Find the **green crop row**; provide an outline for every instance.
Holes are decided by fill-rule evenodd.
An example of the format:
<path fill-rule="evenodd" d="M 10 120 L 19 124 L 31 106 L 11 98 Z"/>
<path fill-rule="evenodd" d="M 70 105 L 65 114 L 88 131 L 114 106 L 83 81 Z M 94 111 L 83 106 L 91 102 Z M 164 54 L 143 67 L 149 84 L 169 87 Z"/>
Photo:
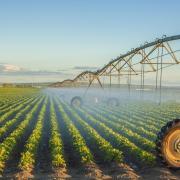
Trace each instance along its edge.
<path fill-rule="evenodd" d="M 59 103 L 58 107 L 64 122 L 67 128 L 67 130 L 69 134 L 71 139 L 70 139 L 73 146 L 74 150 L 78 156 L 80 160 L 81 163 L 84 164 L 90 163 L 94 161 L 93 158 L 93 157 L 83 138 L 80 133 L 71 121 L 69 117 L 66 112 L 65 112 L 61 103 Z"/>
<path fill-rule="evenodd" d="M 16 105 L 16 107 L 12 108 L 7 112 L 3 114 L 0 118 L 0 123 L 4 123 L 2 122 L 6 121 L 7 118 L 16 113 L 17 113 L 22 109 L 27 106 L 27 104 L 31 103 L 34 99 L 34 96 L 33 98 L 29 98 L 29 99 L 22 102 L 21 103 Z"/>
<path fill-rule="evenodd" d="M 19 167 L 21 170 L 25 170 L 29 171 L 33 169 L 35 163 L 36 157 L 37 152 L 41 138 L 42 132 L 43 124 L 45 117 L 46 108 L 47 104 L 47 97 L 39 113 L 36 125 L 32 133 L 28 139 L 25 146 L 24 151 L 21 155 L 20 164 L 19 162 Z"/>
<path fill-rule="evenodd" d="M 73 118 L 74 116 L 74 121 L 78 123 L 80 127 L 80 129 L 82 129 L 86 135 L 83 137 L 86 139 L 87 143 L 93 145 L 93 146 L 98 152 L 98 153 L 102 158 L 104 162 L 108 162 L 109 163 L 114 161 L 115 162 L 121 162 L 123 161 L 123 157 L 122 152 L 112 147 L 112 145 L 99 135 L 96 130 L 95 130 L 91 127 L 78 115 L 76 111 L 71 108 L 66 104 L 65 106 L 64 104 L 64 108 L 66 108 Z"/>
<path fill-rule="evenodd" d="M 155 144 L 151 141 L 150 141 L 128 128 L 124 127 L 123 123 L 114 123 L 111 119 L 106 117 L 108 113 L 104 112 L 103 114 L 102 111 L 98 111 L 96 107 L 96 109 L 93 108 L 93 111 L 88 108 L 85 109 L 92 114 L 97 119 L 105 124 L 109 127 L 113 129 L 116 133 L 117 132 L 127 138 L 138 146 L 147 151 L 150 152 L 155 148 Z M 103 115 L 100 114 L 102 113 Z M 128 119 L 127 120 L 128 122 Z"/>
<path fill-rule="evenodd" d="M 153 165 L 155 162 L 155 156 L 148 152 L 143 150 L 131 142 L 130 143 L 129 139 L 115 132 L 110 128 L 103 123 L 99 121 L 85 111 L 81 109 L 78 110 L 78 111 L 83 118 L 84 116 L 84 120 L 88 122 L 88 124 L 92 125 L 105 139 L 112 143 L 112 145 L 116 148 L 122 150 L 125 154 L 126 152 L 126 156 L 133 157 L 132 161 L 133 160 L 137 163 L 142 165 L 144 164 Z"/>
<path fill-rule="evenodd" d="M 16 114 L 14 118 L 9 120 L 1 127 L 0 128 L 0 137 L 2 137 L 4 133 L 7 133 L 8 129 L 13 126 L 16 122 L 18 122 L 20 117 L 24 115 L 23 114 L 27 111 L 29 111 L 34 104 L 40 99 L 38 98 L 36 98 L 31 101 L 26 102 L 24 105 L 25 106 L 24 109 L 23 109 L 17 113 Z M 27 105 L 25 104 L 30 103 Z"/>
<path fill-rule="evenodd" d="M 149 131 L 148 131 L 142 127 L 140 127 L 131 122 L 130 122 L 129 118 L 130 120 L 131 116 L 121 115 L 117 116 L 117 115 L 114 114 L 116 113 L 110 112 L 107 108 L 106 112 L 105 110 L 103 111 L 107 113 L 107 117 L 113 121 L 114 122 L 123 124 L 124 127 L 128 129 L 131 129 L 132 131 L 137 133 L 143 137 L 144 137 L 150 140 L 154 140 L 156 137 L 157 136 L 153 133 Z"/>
<path fill-rule="evenodd" d="M 59 134 L 59 129 L 57 117 L 55 112 L 54 105 L 51 99 L 50 110 L 50 114 L 51 120 L 50 118 L 51 126 L 51 133 L 49 143 L 51 152 L 52 162 L 52 166 L 55 167 L 66 167 L 66 165 L 64 157 L 63 149 L 63 145 L 60 133 Z"/>
<path fill-rule="evenodd" d="M 43 98 L 40 99 L 29 113 L 27 113 L 26 117 L 24 119 L 16 129 L 0 144 L 0 173 L 2 173 L 5 167 L 5 165 L 7 161 L 10 157 L 18 142 L 26 131 L 27 128 L 29 124 L 33 118 L 35 113 L 37 112 L 38 108 L 42 102 L 43 100 Z"/>

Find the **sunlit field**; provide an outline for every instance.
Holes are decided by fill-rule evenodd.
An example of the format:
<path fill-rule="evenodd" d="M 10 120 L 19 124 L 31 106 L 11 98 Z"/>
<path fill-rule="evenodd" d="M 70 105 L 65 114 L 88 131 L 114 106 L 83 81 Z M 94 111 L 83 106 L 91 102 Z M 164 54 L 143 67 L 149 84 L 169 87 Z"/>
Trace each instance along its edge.
<path fill-rule="evenodd" d="M 162 168 L 156 158 L 155 143 L 156 137 L 161 128 L 169 121 L 180 116 L 180 103 L 176 101 L 165 101 L 160 105 L 155 101 L 138 99 L 132 100 L 123 99 L 117 107 L 110 107 L 103 101 L 99 100 L 94 103 L 91 101 L 86 100 L 81 108 L 76 108 L 71 106 L 68 97 L 62 94 L 63 90 L 48 89 L 42 90 L 38 90 L 34 88 L 0 88 L 0 174 L 6 177 L 40 177 L 45 174 L 49 177 L 55 177 L 68 178 L 72 177 L 91 178 L 108 179 L 128 176 L 129 178 L 134 179 L 144 176 L 144 172 L 151 172 L 152 168 Z M 169 177 L 172 177 L 168 169 Z M 160 171 L 157 173 L 164 173 Z"/>

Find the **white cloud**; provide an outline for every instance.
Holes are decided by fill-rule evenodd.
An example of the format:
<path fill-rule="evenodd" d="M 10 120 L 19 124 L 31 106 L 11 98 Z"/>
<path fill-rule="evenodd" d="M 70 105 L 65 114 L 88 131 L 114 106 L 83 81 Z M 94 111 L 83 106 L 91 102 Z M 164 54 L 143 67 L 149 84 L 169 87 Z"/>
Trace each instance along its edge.
<path fill-rule="evenodd" d="M 58 71 L 40 70 L 32 70 L 23 68 L 16 65 L 8 64 L 4 63 L 0 63 L 0 74 L 1 76 L 0 83 L 5 82 L 46 82 L 50 81 L 54 82 L 68 78 L 72 78 L 73 76 L 73 74 L 71 73 Z"/>
<path fill-rule="evenodd" d="M 0 64 L 0 74 L 7 75 L 23 75 L 27 76 L 36 75 L 55 75 L 66 74 L 66 73 L 59 71 L 55 71 L 43 70 L 32 70 L 23 68 L 16 65 L 1 63 Z M 67 73 L 67 75 L 68 74 L 70 73 Z"/>
<path fill-rule="evenodd" d="M 7 72 L 17 72 L 23 70 L 23 69 L 18 66 L 13 65 L 9 64 L 5 64 L 4 67 L 4 71 Z"/>
<path fill-rule="evenodd" d="M 0 63 L 0 72 L 17 72 L 25 70 L 24 69 L 18 66 L 10 64 Z"/>

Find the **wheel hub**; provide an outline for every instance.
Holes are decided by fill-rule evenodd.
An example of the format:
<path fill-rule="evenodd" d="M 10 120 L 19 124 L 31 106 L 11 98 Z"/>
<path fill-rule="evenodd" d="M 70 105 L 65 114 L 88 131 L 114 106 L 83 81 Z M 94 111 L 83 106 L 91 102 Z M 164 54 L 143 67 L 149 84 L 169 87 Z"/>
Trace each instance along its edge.
<path fill-rule="evenodd" d="M 76 101 L 75 99 L 73 105 L 74 103 L 74 105 L 79 107 L 80 105 L 80 101 L 76 99 Z"/>
<path fill-rule="evenodd" d="M 174 144 L 174 150 L 178 153 L 180 153 L 180 139 L 177 139 Z"/>
<path fill-rule="evenodd" d="M 171 130 L 166 136 L 164 140 L 163 147 L 163 149 L 164 155 L 169 164 L 174 167 L 180 167 L 180 127 L 178 127 L 180 126 L 176 127 L 172 129 Z"/>

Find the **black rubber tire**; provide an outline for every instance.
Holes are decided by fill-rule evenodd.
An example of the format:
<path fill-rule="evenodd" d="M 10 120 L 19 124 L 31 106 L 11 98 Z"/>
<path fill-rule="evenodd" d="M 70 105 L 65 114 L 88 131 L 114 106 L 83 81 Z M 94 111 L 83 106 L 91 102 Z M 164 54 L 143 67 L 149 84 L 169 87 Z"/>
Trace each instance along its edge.
<path fill-rule="evenodd" d="M 110 106 L 114 106 L 115 107 L 119 106 L 119 100 L 116 98 L 109 98 L 107 101 L 107 105 Z"/>
<path fill-rule="evenodd" d="M 175 119 L 169 122 L 164 126 L 162 127 L 160 132 L 158 133 L 156 141 L 156 150 L 157 160 L 163 165 L 171 169 L 175 170 L 179 170 L 180 168 L 180 167 L 176 168 L 178 167 L 174 167 L 167 162 L 162 151 L 162 149 L 163 141 L 165 137 L 171 129 L 177 126 L 177 124 L 179 124 L 180 123 L 180 119 Z"/>
<path fill-rule="evenodd" d="M 83 101 L 81 97 L 80 96 L 76 96 L 72 98 L 71 102 L 71 106 L 76 107 L 81 107 L 83 105 Z M 80 104 L 75 104 L 75 102 L 78 102 Z"/>

